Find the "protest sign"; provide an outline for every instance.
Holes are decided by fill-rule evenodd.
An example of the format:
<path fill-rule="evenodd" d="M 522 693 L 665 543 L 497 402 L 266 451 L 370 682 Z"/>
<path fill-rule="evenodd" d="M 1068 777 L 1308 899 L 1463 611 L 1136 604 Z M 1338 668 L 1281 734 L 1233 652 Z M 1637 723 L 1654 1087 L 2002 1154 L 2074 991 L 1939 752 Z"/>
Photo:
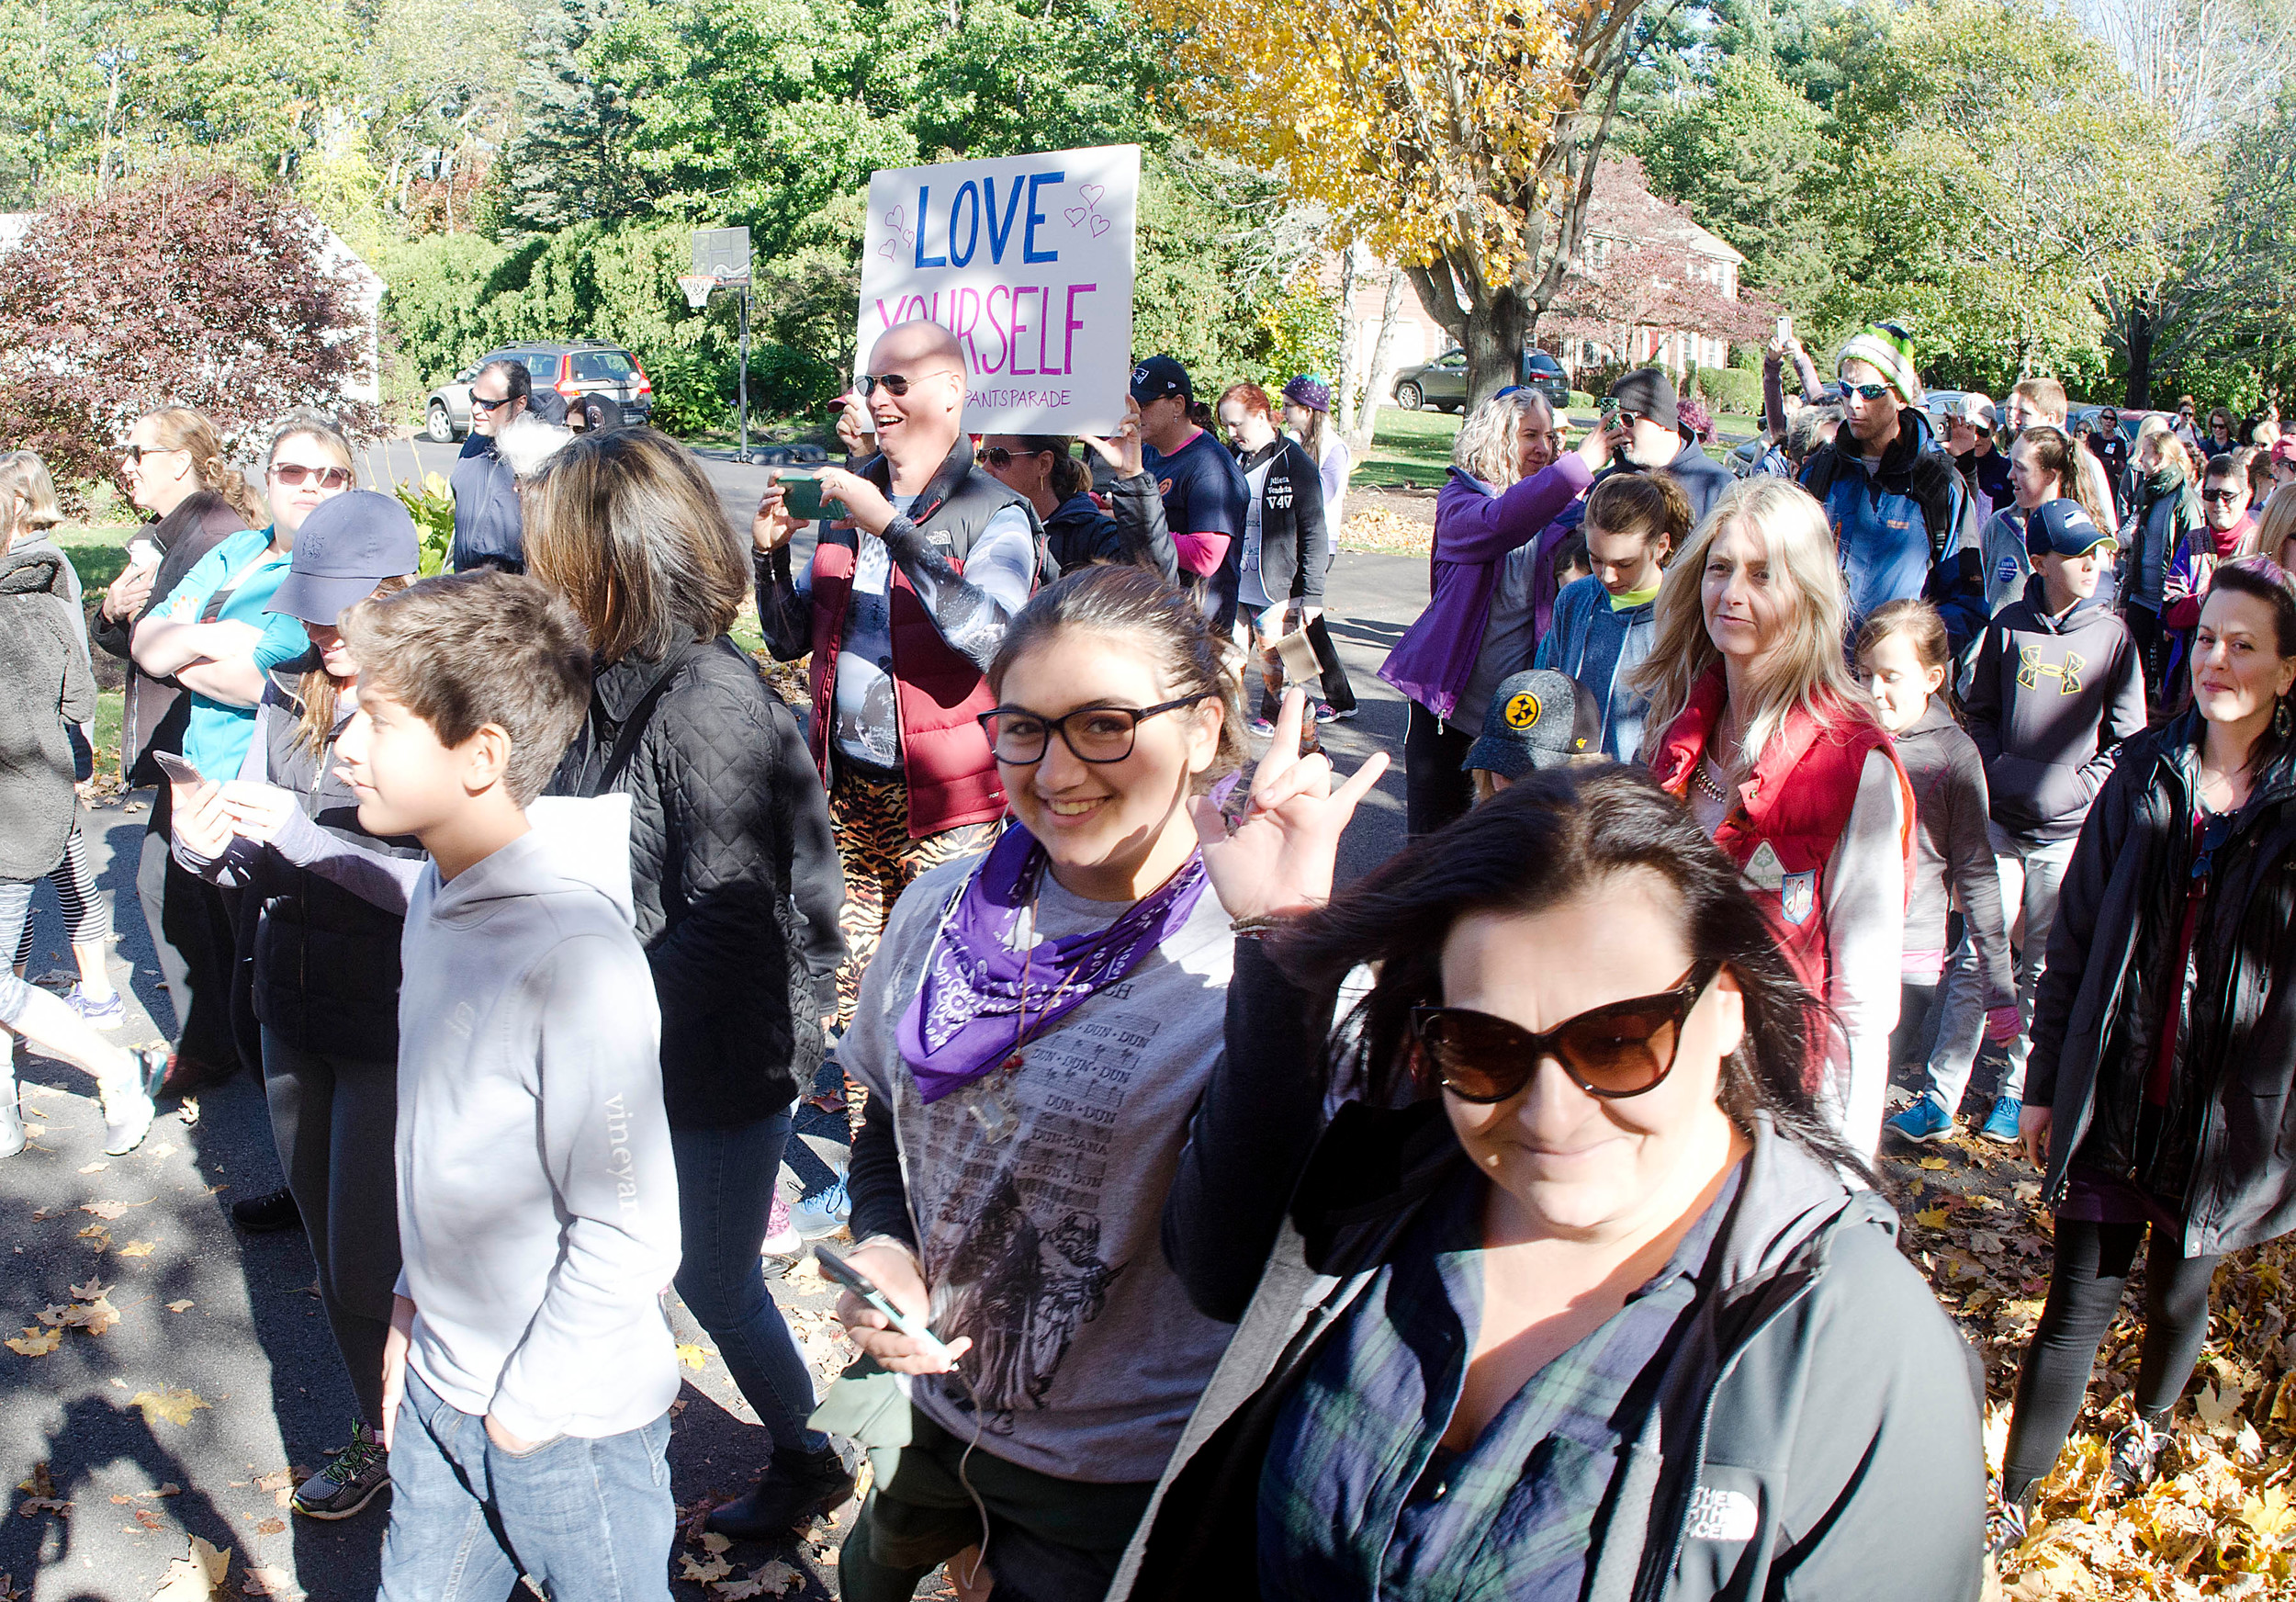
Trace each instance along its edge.
<path fill-rule="evenodd" d="M 1120 423 L 1129 378 L 1139 149 L 1124 145 L 939 164 L 872 174 L 861 268 L 855 370 L 864 371 L 875 339 L 892 325 L 922 317 L 950 329 L 963 347 L 971 378 L 964 426 L 975 433 L 1107 434 Z"/>

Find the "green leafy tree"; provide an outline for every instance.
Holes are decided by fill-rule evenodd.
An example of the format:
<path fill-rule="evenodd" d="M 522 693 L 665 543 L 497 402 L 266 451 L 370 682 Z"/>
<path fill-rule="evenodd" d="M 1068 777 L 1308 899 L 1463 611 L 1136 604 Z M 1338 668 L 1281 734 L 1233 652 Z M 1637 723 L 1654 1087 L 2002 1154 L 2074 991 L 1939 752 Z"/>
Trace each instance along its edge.
<path fill-rule="evenodd" d="M 621 217 L 633 211 L 644 193 L 628 155 L 633 117 L 626 96 L 613 78 L 594 76 L 582 59 L 603 0 L 558 0 L 537 10 L 530 24 L 517 99 L 519 128 L 497 169 L 506 222 L 513 232 L 548 232 L 581 221 Z"/>

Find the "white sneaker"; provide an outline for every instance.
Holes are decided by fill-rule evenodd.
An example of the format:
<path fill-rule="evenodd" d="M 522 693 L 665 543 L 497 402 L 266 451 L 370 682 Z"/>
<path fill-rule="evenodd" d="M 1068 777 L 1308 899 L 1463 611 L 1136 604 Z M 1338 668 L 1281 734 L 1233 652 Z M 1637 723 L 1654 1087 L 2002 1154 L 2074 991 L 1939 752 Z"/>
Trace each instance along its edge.
<path fill-rule="evenodd" d="M 835 1235 L 845 1230 L 850 1216 L 850 1204 L 845 1181 L 841 1177 L 829 1188 L 793 1205 L 791 1210 L 790 1223 L 793 1232 L 805 1241 Z"/>

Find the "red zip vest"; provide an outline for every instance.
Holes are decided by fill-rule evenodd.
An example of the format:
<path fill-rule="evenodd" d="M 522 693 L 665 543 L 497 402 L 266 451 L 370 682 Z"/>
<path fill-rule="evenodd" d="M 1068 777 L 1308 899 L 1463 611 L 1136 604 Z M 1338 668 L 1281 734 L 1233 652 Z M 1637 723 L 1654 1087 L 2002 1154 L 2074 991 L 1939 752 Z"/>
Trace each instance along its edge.
<path fill-rule="evenodd" d="M 996 819 L 1005 810 L 1005 798 L 986 735 L 975 719 L 996 704 L 985 676 L 971 660 L 949 646 L 896 562 L 890 572 L 889 610 L 896 713 L 911 839 L 920 839 L 961 826 Z M 830 731 L 837 662 L 841 651 L 856 556 L 853 531 L 824 531 L 812 558 L 810 686 L 813 706 L 808 743 L 826 784 L 830 781 Z M 909 514 L 926 531 L 951 533 L 951 562 L 961 571 L 973 537 L 1005 504 L 1018 504 L 1035 517 L 1026 501 L 973 466 L 970 437 L 960 435 L 956 447 Z M 861 469 L 883 489 L 890 479 L 881 457 Z"/>
<path fill-rule="evenodd" d="M 1916 811 L 1911 787 L 1888 735 L 1867 710 L 1844 705 L 1822 721 L 1796 705 L 1768 745 L 1715 836 L 1716 844 L 1739 867 L 1785 955 L 1814 997 L 1822 1001 L 1830 995 L 1830 947 L 1825 917 L 1827 868 L 1851 815 L 1867 755 L 1877 750 L 1888 754 L 1900 790 L 1900 846 L 1908 891 L 1912 883 Z M 1656 782 L 1676 796 L 1683 795 L 1723 711 L 1727 692 L 1723 671 L 1718 664 L 1694 685 L 1687 705 L 1660 738 L 1649 765 Z"/>

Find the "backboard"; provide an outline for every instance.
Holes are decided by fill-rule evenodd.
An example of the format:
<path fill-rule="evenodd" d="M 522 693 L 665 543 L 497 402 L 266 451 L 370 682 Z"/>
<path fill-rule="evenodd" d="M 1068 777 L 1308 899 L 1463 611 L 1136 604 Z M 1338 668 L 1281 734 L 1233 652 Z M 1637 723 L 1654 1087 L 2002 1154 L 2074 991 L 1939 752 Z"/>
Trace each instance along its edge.
<path fill-rule="evenodd" d="M 692 275 L 713 276 L 722 283 L 745 283 L 749 279 L 751 260 L 750 231 L 745 227 L 694 231 L 692 237 Z"/>

